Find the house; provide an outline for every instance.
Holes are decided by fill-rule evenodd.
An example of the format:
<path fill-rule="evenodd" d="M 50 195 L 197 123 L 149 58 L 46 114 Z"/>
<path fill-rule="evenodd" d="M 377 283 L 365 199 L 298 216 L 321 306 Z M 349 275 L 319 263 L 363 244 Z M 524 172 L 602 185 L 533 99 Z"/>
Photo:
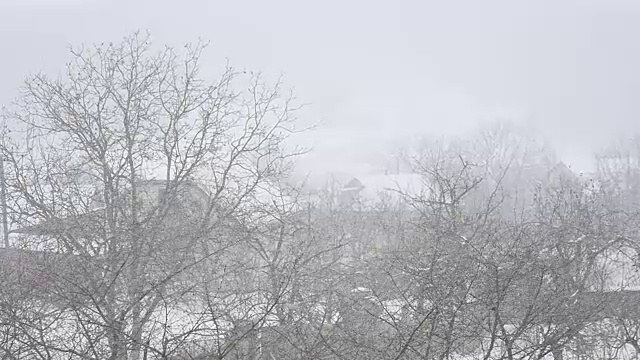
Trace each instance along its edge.
<path fill-rule="evenodd" d="M 351 205 L 358 202 L 368 205 L 375 205 L 379 203 L 386 202 L 396 203 L 401 200 L 403 196 L 416 196 L 423 192 L 425 188 L 422 176 L 415 173 L 405 173 L 403 174 L 377 174 L 365 175 L 354 177 L 345 184 L 339 191 L 337 198 L 337 202 L 342 205 Z"/>
<path fill-rule="evenodd" d="M 204 211 L 207 205 L 208 194 L 194 182 L 188 181 L 178 183 L 159 180 L 142 180 L 135 183 L 139 203 L 137 209 L 141 216 L 149 216 L 151 212 L 157 211 L 159 207 L 164 205 L 173 210 L 185 210 L 185 206 L 191 210 Z M 12 234 L 32 235 L 36 236 L 57 235 L 85 236 L 91 230 L 104 225 L 103 223 L 108 215 L 104 199 L 103 191 L 98 189 L 93 192 L 86 204 L 80 205 L 71 213 L 61 217 L 39 222 L 29 226 L 25 226 L 11 231 Z M 129 187 L 115 194 L 110 194 L 111 200 L 111 207 L 116 214 L 113 216 L 121 216 L 124 221 L 131 211 L 131 194 L 133 190 Z"/>
<path fill-rule="evenodd" d="M 15 291 L 38 297 L 55 294 L 59 305 L 62 298 L 73 299 L 73 291 L 89 293 L 101 286 L 101 281 L 110 276 L 105 273 L 106 258 L 113 255 L 108 253 L 109 226 L 110 216 L 115 223 L 116 231 L 128 231 L 127 221 L 130 221 L 130 209 L 124 205 L 113 207 L 110 214 L 99 196 L 93 196 L 87 207 L 78 207 L 75 215 L 53 218 L 16 229 L 11 232 L 12 248 L 0 248 L 0 273 L 5 282 L 2 286 L 6 289 L 10 282 Z M 138 181 L 137 190 L 143 203 L 140 208 L 141 221 L 153 221 L 153 215 L 165 201 L 171 202 L 163 219 L 188 219 L 198 212 L 202 213 L 206 208 L 208 196 L 196 183 L 187 182 L 174 189 L 172 184 L 165 181 Z M 180 241 L 168 242 L 174 252 L 180 249 Z M 127 189 L 113 202 L 122 201 L 130 195 Z"/>
<path fill-rule="evenodd" d="M 19 299 L 19 301 L 40 300 L 65 308 L 71 301 L 77 301 L 75 294 L 76 289 L 89 286 L 89 278 L 88 274 L 94 271 L 93 264 L 86 259 L 78 255 L 10 248 L 0 248 L 0 286 L 5 297 L 11 297 Z"/>

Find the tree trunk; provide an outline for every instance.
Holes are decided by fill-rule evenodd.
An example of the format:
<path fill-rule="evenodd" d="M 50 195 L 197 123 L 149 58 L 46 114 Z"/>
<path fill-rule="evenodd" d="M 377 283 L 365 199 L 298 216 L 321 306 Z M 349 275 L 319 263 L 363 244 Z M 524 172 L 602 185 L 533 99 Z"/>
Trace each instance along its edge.
<path fill-rule="evenodd" d="M 561 347 L 555 348 L 557 349 L 552 350 L 552 353 L 554 360 L 563 360 L 564 357 L 563 352 L 563 348 Z"/>

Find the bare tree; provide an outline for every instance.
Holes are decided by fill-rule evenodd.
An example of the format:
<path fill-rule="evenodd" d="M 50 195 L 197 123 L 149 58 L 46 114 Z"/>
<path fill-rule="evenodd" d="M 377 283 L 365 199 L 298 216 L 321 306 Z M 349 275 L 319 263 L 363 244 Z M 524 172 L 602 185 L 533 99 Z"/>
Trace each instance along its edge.
<path fill-rule="evenodd" d="M 52 322 L 45 332 L 65 334 L 63 338 L 31 342 L 30 357 L 135 359 L 171 356 L 197 339 L 217 339 L 219 347 L 217 357 L 224 357 L 237 339 L 230 335 L 233 325 L 233 309 L 243 305 L 251 295 L 223 299 L 222 293 L 249 285 L 237 282 L 251 270 L 249 259 L 233 264 L 227 259 L 240 259 L 241 245 L 249 243 L 255 235 L 247 225 L 256 204 L 257 189 L 267 188 L 289 170 L 290 160 L 302 150 L 285 151 L 282 143 L 295 128 L 295 107 L 290 96 L 282 96 L 280 85 L 268 87 L 259 76 L 226 68 L 216 81 L 207 81 L 200 76 L 201 57 L 206 44 L 187 45 L 182 53 L 169 47 L 155 51 L 148 35 L 134 34 L 118 44 L 102 44 L 89 48 L 72 49 L 64 78 L 52 79 L 42 73 L 28 78 L 8 119 L 16 124 L 2 151 L 6 159 L 7 195 L 13 226 L 26 236 L 13 246 L 68 255 L 76 259 L 72 271 L 59 273 L 47 290 L 63 320 Z M 262 318 L 272 311 L 279 299 L 278 295 L 260 310 Z M 182 317 L 188 313 L 193 319 L 185 324 Z"/>
<path fill-rule="evenodd" d="M 304 151 L 284 147 L 288 136 L 296 130 L 294 98 L 282 93 L 280 82 L 270 88 L 259 76 L 226 68 L 216 81 L 206 81 L 199 71 L 205 44 L 187 45 L 184 51 L 154 48 L 147 36 L 136 34 L 119 43 L 72 50 L 64 78 L 53 80 L 42 73 L 28 78 L 14 107 L 7 114 L 10 125 L 2 146 L 8 219 L 13 231 L 11 249 L 3 249 L 0 319 L 0 350 L 5 358 L 181 359 L 267 359 L 280 358 L 347 359 L 543 359 L 595 354 L 589 342 L 616 355 L 625 344 L 638 349 L 638 324 L 627 294 L 606 292 L 615 253 L 637 248 L 637 210 L 634 204 L 636 163 L 630 151 L 601 163 L 601 175 L 597 182 L 586 182 L 555 161 L 553 155 L 523 133 L 507 127 L 487 128 L 471 139 L 423 145 L 409 160 L 423 184 L 419 192 L 398 191 L 375 202 L 336 202 L 332 196 L 309 199 L 284 181 L 294 158 Z"/>
<path fill-rule="evenodd" d="M 557 359 L 562 357 L 564 347 L 579 342 L 584 330 L 603 316 L 604 297 L 601 289 L 596 286 L 601 255 L 620 241 L 611 225 L 615 217 L 603 203 L 601 194 L 562 171 L 544 156 L 531 156 L 517 144 L 500 144 L 501 134 L 483 133 L 482 142 L 458 142 L 423 149 L 415 164 L 424 181 L 425 191 L 419 196 L 404 194 L 417 216 L 402 225 L 399 237 L 403 240 L 390 261 L 386 274 L 394 285 L 395 298 L 404 300 L 403 319 L 392 324 L 399 344 L 399 357 L 430 357 L 446 359 L 456 355 L 470 354 L 487 359 L 499 358 L 516 359 L 542 358 L 552 353 Z M 519 181 L 523 177 L 538 179 L 525 185 Z M 522 201 L 512 201 L 520 196 Z"/>

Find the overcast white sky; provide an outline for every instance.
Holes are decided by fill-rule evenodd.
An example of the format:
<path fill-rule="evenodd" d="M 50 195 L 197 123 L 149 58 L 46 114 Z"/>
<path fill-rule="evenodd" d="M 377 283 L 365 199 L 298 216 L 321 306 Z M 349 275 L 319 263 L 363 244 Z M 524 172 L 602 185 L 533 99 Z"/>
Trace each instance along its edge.
<path fill-rule="evenodd" d="M 455 133 L 496 117 L 532 122 L 554 143 L 560 155 L 580 169 L 585 167 L 591 152 L 612 136 L 637 131 L 640 127 L 640 40 L 640 2 L 636 0 L 445 0 L 401 1 L 343 0 L 305 1 L 111 0 L 0 0 L 0 105 L 12 101 L 23 78 L 30 72 L 59 70 L 67 58 L 67 45 L 85 42 L 115 41 L 137 29 L 150 30 L 156 43 L 180 44 L 200 37 L 211 41 L 215 66 L 228 57 L 233 65 L 272 74 L 285 73 L 287 85 L 295 86 L 299 98 L 312 104 L 305 112 L 307 119 L 326 123 L 315 135 L 314 165 L 333 171 L 352 167 L 358 152 L 376 151 L 382 141 L 393 141 L 417 134 Z"/>

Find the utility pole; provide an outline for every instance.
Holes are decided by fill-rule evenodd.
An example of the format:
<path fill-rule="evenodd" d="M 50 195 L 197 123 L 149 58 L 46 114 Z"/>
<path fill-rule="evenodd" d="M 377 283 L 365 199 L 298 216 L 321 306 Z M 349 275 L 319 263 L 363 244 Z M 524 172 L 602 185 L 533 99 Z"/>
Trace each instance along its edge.
<path fill-rule="evenodd" d="M 9 234 L 7 214 L 6 189 L 6 183 L 4 167 L 4 156 L 0 154 L 0 202 L 2 221 L 2 230 L 4 246 L 6 248 L 10 248 L 9 239 Z"/>
<path fill-rule="evenodd" d="M 6 189 L 6 181 L 4 164 L 5 160 L 4 152 L 5 150 L 5 141 L 7 133 L 5 111 L 4 107 L 0 109 L 0 116 L 2 127 L 2 131 L 0 135 L 2 138 L 2 146 L 0 154 L 0 208 L 2 224 L 2 232 L 4 248 L 7 249 L 10 247 L 9 239 L 8 218 L 7 208 Z"/>

